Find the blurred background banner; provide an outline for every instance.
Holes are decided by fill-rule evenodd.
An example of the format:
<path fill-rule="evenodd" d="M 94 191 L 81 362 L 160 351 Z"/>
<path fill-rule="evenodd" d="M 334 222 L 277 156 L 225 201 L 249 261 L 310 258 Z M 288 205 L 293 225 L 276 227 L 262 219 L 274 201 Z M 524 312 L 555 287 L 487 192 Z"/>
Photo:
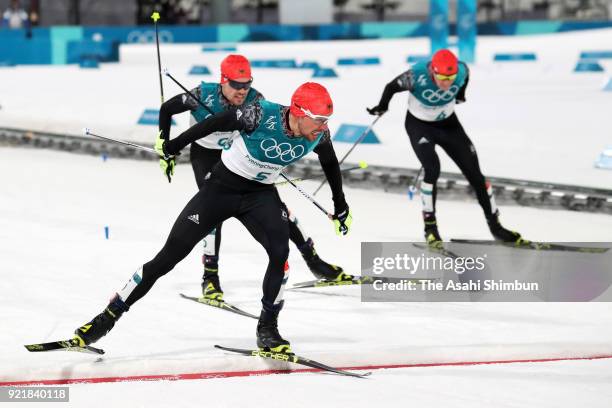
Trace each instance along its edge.
<path fill-rule="evenodd" d="M 449 18 L 449 0 L 432 0 L 430 7 L 429 30 L 431 42 L 431 51 L 432 55 L 436 50 L 447 48 L 448 46 L 449 24 L 448 26 Z"/>
<path fill-rule="evenodd" d="M 197 0 L 131 1 L 109 0 L 104 2 L 80 0 L 0 0 L 2 23 L 0 27 L 0 62 L 5 65 L 26 64 L 60 64 L 81 63 L 82 59 L 96 59 L 100 62 L 118 61 L 118 48 L 121 43 L 154 43 L 155 37 L 150 16 L 154 10 L 161 14 L 159 35 L 161 43 L 226 43 L 264 41 L 291 41 L 429 37 L 432 51 L 450 46 L 456 47 L 460 58 L 468 63 L 475 62 L 476 35 L 513 35 L 538 34 L 611 27 L 612 0 L 527 0 L 523 1 L 501 0 L 374 0 L 367 2 L 354 0 L 315 0 L 307 2 L 292 0 Z"/>
<path fill-rule="evenodd" d="M 469 63 L 475 63 L 475 55 L 477 31 L 476 21 L 477 19 L 477 0 L 458 0 L 457 15 L 457 28 L 459 59 Z"/>

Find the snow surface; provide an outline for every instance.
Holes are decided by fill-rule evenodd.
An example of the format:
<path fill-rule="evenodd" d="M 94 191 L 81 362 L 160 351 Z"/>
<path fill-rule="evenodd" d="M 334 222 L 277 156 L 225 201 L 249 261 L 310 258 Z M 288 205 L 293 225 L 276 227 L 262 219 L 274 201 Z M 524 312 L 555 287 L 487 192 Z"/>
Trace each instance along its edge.
<path fill-rule="evenodd" d="M 67 337 L 76 327 L 100 312 L 112 294 L 122 287 L 136 267 L 151 258 L 161 246 L 176 215 L 196 190 L 189 165 L 180 165 L 172 184 L 166 183 L 155 162 L 109 159 L 42 150 L 0 148 L 4 188 L 0 192 L 0 234 L 2 245 L 1 315 L 4 327 L 0 334 L 0 381 L 187 373 L 279 368 L 269 362 L 222 353 L 213 344 L 253 348 L 255 321 L 180 299 L 177 293 L 198 294 L 201 269 L 199 248 L 158 283 L 145 298 L 138 302 L 98 345 L 108 352 L 103 358 L 76 353 L 28 353 L 21 345 Z M 360 303 L 358 287 L 286 292 L 286 306 L 280 320 L 282 333 L 292 342 L 294 351 L 339 366 L 576 357 L 612 354 L 612 307 L 607 303 Z M 441 367 L 376 370 L 368 381 L 321 374 L 299 374 L 204 380 L 71 385 L 71 406 L 101 407 L 110 405 L 150 407 L 210 405 L 221 406 L 369 406 L 374 403 L 384 406 L 523 406 L 534 403 L 540 406 L 608 406 L 611 395 L 612 360 L 463 367 Z M 313 238 L 322 257 L 356 274 L 360 269 L 358 253 L 362 241 L 421 240 L 420 204 L 405 196 L 353 189 L 345 190 L 356 219 L 349 237 L 336 237 L 329 222 L 295 191 L 284 186 L 280 193 Z M 236 220 L 225 224 L 220 270 L 226 298 L 257 314 L 266 259 L 264 252 Z M 529 237 L 542 240 L 610 241 L 612 228 L 612 216 L 514 207 L 502 207 L 503 221 Z M 444 236 L 488 238 L 487 228 L 476 202 L 439 202 L 440 223 Z M 295 248 L 291 248 L 291 283 L 311 279 L 310 273 Z M 103 226 L 110 226 L 110 240 L 104 240 Z M 304 181 L 303 186 L 312 192 L 317 183 Z M 319 199 L 328 207 L 332 200 L 324 193 Z"/>
<path fill-rule="evenodd" d="M 69 337 L 74 329 L 100 312 L 114 292 L 120 289 L 137 267 L 151 258 L 161 247 L 177 214 L 196 190 L 190 166 L 179 165 L 173 182 L 168 185 L 155 162 L 119 160 L 49 151 L 0 147 L 0 321 L 0 381 L 187 373 L 278 368 L 267 361 L 225 354 L 212 346 L 254 347 L 255 321 L 180 299 L 177 293 L 198 294 L 201 271 L 199 247 L 154 287 L 98 345 L 108 352 L 103 358 L 76 353 L 28 353 L 21 345 Z M 605 303 L 361 303 L 359 287 L 287 292 L 279 326 L 296 352 L 338 366 L 579 357 L 612 354 L 612 305 Z M 478 150 L 485 174 L 612 188 L 612 172 L 594 169 L 592 163 L 611 140 L 608 120 L 612 94 L 600 91 L 608 74 L 573 74 L 579 51 L 609 48 L 612 29 L 587 32 L 512 38 L 479 38 L 478 63 L 473 66 L 467 103 L 457 109 Z M 129 406 L 140 407 L 331 406 L 518 407 L 608 407 L 612 396 L 612 359 L 478 366 L 377 369 L 367 381 L 317 373 L 217 379 L 71 385 L 71 403 L 58 406 Z M 134 125 L 145 107 L 157 108 L 159 99 L 154 50 L 151 46 L 124 46 L 119 64 L 105 64 L 97 71 L 72 67 L 32 67 L 0 68 L 0 126 L 79 134 L 83 125 L 107 136 L 152 143 L 156 128 Z M 382 56 L 380 67 L 338 68 L 340 79 L 321 80 L 334 95 L 336 111 L 332 132 L 342 123 L 368 124 L 372 120 L 363 109 L 377 102 L 384 84 L 407 68 L 406 55 L 428 53 L 428 42 L 423 39 L 238 45 L 238 51 L 252 58 L 296 58 L 333 66 L 338 56 Z M 281 187 L 281 194 L 314 241 L 322 258 L 358 274 L 361 241 L 421 241 L 420 203 L 404 196 L 356 189 L 345 189 L 355 220 L 349 237 L 336 237 L 328 220 L 290 187 Z M 236 220 L 225 224 L 220 267 L 225 298 L 252 313 L 259 311 L 265 253 Z M 606 215 L 502 206 L 502 221 L 531 239 L 555 241 L 612 241 L 612 217 Z M 403 128 L 405 95 L 396 95 L 390 111 L 374 128 L 383 145 L 359 147 L 350 158 L 376 164 L 418 167 Z M 443 237 L 490 238 L 477 202 L 438 202 L 438 220 Z M 223 54 L 202 54 L 199 45 L 162 45 L 163 64 L 189 88 L 201 79 L 217 81 L 217 76 L 191 77 L 186 74 L 192 64 L 206 64 L 215 73 Z M 257 86 L 270 100 L 287 101 L 295 84 L 311 79 L 309 70 L 254 70 Z M 538 52 L 536 63 L 492 64 L 493 52 Z M 291 247 L 291 283 L 313 279 L 297 250 Z M 317 196 L 328 209 L 332 203 L 326 189 Z M 179 91 L 173 84 L 165 82 L 166 97 Z M 453 165 L 441 154 L 443 170 L 453 170 Z M 174 134 L 187 125 L 187 117 L 181 117 Z M 316 188 L 316 182 L 303 182 L 307 192 Z M 104 226 L 110 226 L 110 240 L 104 239 Z M 335 145 L 340 156 L 349 146 Z M 601 61 L 609 72 L 610 62 Z"/>
<path fill-rule="evenodd" d="M 573 73 L 581 51 L 610 50 L 612 28 L 556 34 L 512 37 L 478 37 L 477 64 L 472 65 L 467 103 L 456 107 L 459 117 L 478 150 L 480 162 L 485 175 L 612 188 L 612 171 L 595 169 L 593 164 L 603 150 L 611 143 L 609 116 L 612 105 L 612 92 L 602 91 L 612 69 L 612 60 L 599 60 L 607 72 L 589 73 Z M 136 126 L 138 119 L 146 108 L 158 109 L 160 100 L 155 45 L 130 45 L 121 46 L 119 63 L 102 64 L 101 69 L 81 69 L 77 66 L 34 66 L 0 68 L 0 126 L 79 134 L 84 126 L 103 135 L 151 144 L 157 132 L 154 126 Z M 365 112 L 365 107 L 376 105 L 386 83 L 409 67 L 406 56 L 428 54 L 429 42 L 426 38 L 409 39 L 323 42 L 239 43 L 236 51 L 252 59 L 296 59 L 298 64 L 304 61 L 314 61 L 337 70 L 339 78 L 317 80 L 329 88 L 335 102 L 335 115 L 329 126 L 334 133 L 342 123 L 368 125 L 374 119 Z M 408 93 L 395 94 L 390 110 L 374 127 L 382 145 L 362 145 L 351 158 L 377 164 L 416 168 L 420 166 L 411 149 L 403 126 Z M 226 54 L 217 52 L 202 53 L 200 44 L 161 44 L 162 64 L 185 86 L 191 89 L 201 81 L 218 81 L 219 63 Z M 312 70 L 292 69 L 254 69 L 255 86 L 271 101 L 287 103 L 298 84 L 311 79 Z M 536 62 L 495 63 L 492 56 L 498 52 L 535 52 L 539 56 Z M 335 67 L 338 57 L 360 57 L 380 56 L 381 66 Z M 206 65 L 214 75 L 191 77 L 188 73 L 192 65 Z M 166 77 L 164 84 L 166 99 L 182 91 Z M 443 170 L 459 172 L 454 163 L 441 153 Z M 177 120 L 176 134 L 188 126 L 188 114 Z M 338 142 L 337 153 L 342 154 L 351 146 Z"/>

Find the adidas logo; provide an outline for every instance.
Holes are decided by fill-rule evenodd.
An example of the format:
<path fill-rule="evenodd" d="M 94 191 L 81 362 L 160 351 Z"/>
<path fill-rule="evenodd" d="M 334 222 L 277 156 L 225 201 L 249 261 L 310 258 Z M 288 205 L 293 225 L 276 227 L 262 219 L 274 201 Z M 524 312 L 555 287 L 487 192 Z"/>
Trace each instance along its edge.
<path fill-rule="evenodd" d="M 418 142 L 418 144 L 422 144 L 429 143 L 429 141 L 424 137 L 422 137 Z"/>
<path fill-rule="evenodd" d="M 195 214 L 188 217 L 188 221 L 189 220 L 199 225 L 199 214 Z"/>

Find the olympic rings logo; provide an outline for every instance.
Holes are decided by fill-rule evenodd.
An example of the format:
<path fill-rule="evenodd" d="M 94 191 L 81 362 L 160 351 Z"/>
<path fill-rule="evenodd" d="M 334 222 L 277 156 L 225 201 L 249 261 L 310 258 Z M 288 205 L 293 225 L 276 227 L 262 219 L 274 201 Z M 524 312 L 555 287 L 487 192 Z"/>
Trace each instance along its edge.
<path fill-rule="evenodd" d="M 266 157 L 271 159 L 280 158 L 281 161 L 286 163 L 291 162 L 299 158 L 304 154 L 305 150 L 303 146 L 299 145 L 293 146 L 289 143 L 285 142 L 278 144 L 274 138 L 269 138 L 264 140 L 260 143 L 260 147 L 264 153 Z"/>
<path fill-rule="evenodd" d="M 421 96 L 426 100 L 431 103 L 435 103 L 441 101 L 447 102 L 453 99 L 460 88 L 456 85 L 452 85 L 448 90 L 439 89 L 435 91 L 428 89 L 422 92 Z"/>
<path fill-rule="evenodd" d="M 155 43 L 155 30 L 146 30 L 142 31 L 138 30 L 133 30 L 128 33 L 127 38 L 127 43 Z M 159 33 L 159 43 L 170 43 L 174 42 L 173 38 L 173 34 L 169 31 L 165 30 L 161 30 Z"/>

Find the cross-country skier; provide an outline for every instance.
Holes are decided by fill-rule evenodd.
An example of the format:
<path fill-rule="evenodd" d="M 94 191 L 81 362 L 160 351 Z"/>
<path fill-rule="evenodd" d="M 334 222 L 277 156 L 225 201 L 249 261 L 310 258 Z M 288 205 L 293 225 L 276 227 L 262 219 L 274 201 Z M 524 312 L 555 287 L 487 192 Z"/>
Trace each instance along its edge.
<path fill-rule="evenodd" d="M 278 331 L 277 318 L 283 305 L 282 292 L 289 275 L 286 266 L 289 249 L 289 222 L 288 215 L 273 184 L 284 168 L 313 151 L 317 153 L 331 188 L 335 210 L 332 219 L 337 234 L 347 234 L 352 222 L 352 216 L 344 197 L 340 168 L 327 129 L 327 123 L 333 111 L 332 99 L 324 87 L 316 83 L 304 83 L 294 93 L 289 107 L 266 101 L 262 99 L 238 108 L 226 110 L 200 122 L 172 140 L 157 138 L 155 149 L 166 161 L 171 162 L 181 149 L 201 138 L 219 132 L 234 132 L 229 148 L 222 151 L 221 160 L 217 162 L 199 191 L 189 202 L 178 217 L 164 246 L 158 254 L 139 268 L 121 291 L 115 295 L 104 311 L 75 331 L 76 339 L 81 346 L 95 342 L 108 333 L 122 314 L 149 291 L 155 282 L 189 254 L 193 247 L 222 222 L 231 217 L 237 218 L 266 250 L 269 261 L 263 281 L 262 309 L 256 331 L 258 347 L 281 352 L 290 352 L 289 342 L 282 338 Z"/>
<path fill-rule="evenodd" d="M 476 151 L 454 112 L 455 104 L 465 102 L 465 93 L 469 78 L 469 71 L 466 64 L 458 60 L 452 52 L 445 48 L 436 52 L 430 61 L 417 63 L 387 84 L 377 106 L 367 109 L 371 115 L 380 115 L 388 110 L 388 105 L 393 95 L 398 92 L 409 91 L 408 106 L 405 123 L 405 127 L 414 150 L 424 170 L 424 180 L 421 185 L 421 194 L 425 227 L 425 237 L 428 244 L 437 247 L 441 246 L 442 240 L 439 234 L 435 213 L 436 207 L 436 183 L 440 173 L 440 162 L 434 146 L 439 145 L 459 167 L 475 191 L 480 205 L 484 212 L 491 233 L 497 240 L 520 243 L 522 239 L 519 233 L 505 229 L 500 223 L 498 210 L 495 204 L 491 187 L 481 172 Z"/>
<path fill-rule="evenodd" d="M 241 55 L 229 55 L 221 63 L 221 76 L 220 83 L 202 83 L 190 92 L 205 105 L 207 109 L 186 93 L 177 95 L 162 104 L 159 117 L 159 130 L 163 139 L 169 139 L 172 115 L 190 111 L 193 125 L 214 114 L 245 105 L 263 99 L 263 95 L 251 87 L 253 81 L 250 64 L 247 58 Z M 229 148 L 233 132 L 217 132 L 192 143 L 190 149 L 190 158 L 198 189 L 202 187 L 206 176 L 220 159 L 222 150 Z M 286 208 L 289 218 L 290 238 L 299 250 L 311 271 L 317 278 L 335 281 L 349 280 L 353 277 L 344 273 L 342 268 L 323 261 L 316 252 L 312 238 L 306 239 L 296 217 Z M 202 283 L 202 296 L 207 299 L 223 301 L 223 293 L 219 280 L 218 266 L 222 224 L 219 224 L 203 241 L 203 255 L 202 260 L 204 268 Z M 174 160 L 168 163 L 162 159 L 159 163 L 169 180 L 174 171 Z"/>

